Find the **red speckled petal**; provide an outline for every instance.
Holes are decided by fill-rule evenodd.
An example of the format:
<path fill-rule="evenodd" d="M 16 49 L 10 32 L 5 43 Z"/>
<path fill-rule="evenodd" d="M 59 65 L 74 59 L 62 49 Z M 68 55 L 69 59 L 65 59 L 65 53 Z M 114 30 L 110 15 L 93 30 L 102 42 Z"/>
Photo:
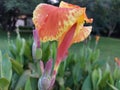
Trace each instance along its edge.
<path fill-rule="evenodd" d="M 58 65 L 61 61 L 62 60 L 65 58 L 69 47 L 70 47 L 72 39 L 73 39 L 74 34 L 76 27 L 77 24 L 75 23 L 69 30 L 65 35 L 62 41 L 58 47 L 57 51 L 57 55 L 56 64 L 55 66 L 59 66 Z"/>

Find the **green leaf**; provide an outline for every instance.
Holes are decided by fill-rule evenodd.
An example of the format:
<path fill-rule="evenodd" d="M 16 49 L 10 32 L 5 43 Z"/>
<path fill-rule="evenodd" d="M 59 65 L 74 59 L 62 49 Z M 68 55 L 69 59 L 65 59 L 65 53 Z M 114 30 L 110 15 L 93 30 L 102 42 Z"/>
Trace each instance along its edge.
<path fill-rule="evenodd" d="M 0 77 L 4 77 L 5 78 L 9 81 L 11 80 L 12 74 L 12 67 L 11 63 L 7 54 L 3 55 L 3 56 L 2 58 L 2 54 L 0 50 Z"/>
<path fill-rule="evenodd" d="M 55 60 L 56 58 L 57 46 L 56 42 L 52 42 L 51 47 L 50 45 L 50 50 L 52 58 Z"/>
<path fill-rule="evenodd" d="M 63 77 L 65 72 L 64 63 L 66 62 L 62 62 L 60 65 L 60 69 L 58 70 L 59 74 L 59 76 Z"/>
<path fill-rule="evenodd" d="M 18 33 L 16 40 L 15 47 L 16 45 L 16 57 L 18 61 L 22 64 L 23 62 L 23 56 L 25 49 L 25 44 L 26 42 L 24 38 L 21 38 L 19 34 Z M 13 42 L 13 44 L 14 44 L 14 43 Z"/>
<path fill-rule="evenodd" d="M 104 73 L 103 74 L 102 78 L 100 82 L 100 86 L 103 87 L 105 87 L 107 83 L 106 83 L 109 79 L 110 71 L 110 67 L 108 63 L 106 65 L 106 69 Z"/>
<path fill-rule="evenodd" d="M 0 50 L 0 76 L 1 78 L 2 68 L 2 52 Z"/>
<path fill-rule="evenodd" d="M 99 85 L 102 78 L 102 72 L 100 68 L 96 69 L 92 72 L 92 78 L 93 90 L 98 90 L 99 89 Z"/>
<path fill-rule="evenodd" d="M 32 60 L 32 56 L 31 47 L 31 43 L 30 43 L 26 41 L 24 54 L 31 62 Z"/>
<path fill-rule="evenodd" d="M 80 64 L 78 63 L 76 63 L 73 68 L 72 70 L 72 74 L 74 82 L 74 84 L 76 84 L 83 78 L 82 73 L 83 75 L 83 71 L 80 67 Z"/>
<path fill-rule="evenodd" d="M 113 84 L 107 83 L 112 89 L 113 90 L 119 90 L 119 89 L 112 85 Z"/>
<path fill-rule="evenodd" d="M 16 74 L 18 73 L 13 73 L 12 78 L 10 85 L 11 90 L 14 90 L 17 83 L 19 79 L 20 75 Z"/>
<path fill-rule="evenodd" d="M 49 59 L 50 53 L 50 47 L 49 43 L 46 43 L 44 44 L 43 43 L 42 49 L 43 51 L 42 56 L 42 60 L 47 61 Z M 46 46 L 45 44 L 46 44 L 48 45 Z"/>
<path fill-rule="evenodd" d="M 97 85 L 98 87 L 102 78 L 102 72 L 100 68 L 98 70 L 99 76 L 98 83 L 97 81 Z"/>
<path fill-rule="evenodd" d="M 108 77 L 109 79 L 109 81 L 108 82 L 112 85 L 114 85 L 114 80 L 112 74 L 110 73 Z"/>
<path fill-rule="evenodd" d="M 17 53 L 21 53 L 20 52 L 22 45 L 22 39 L 18 33 L 16 40 L 16 45 Z"/>
<path fill-rule="evenodd" d="M 26 83 L 25 86 L 25 90 L 32 90 L 30 78 L 29 78 Z"/>
<path fill-rule="evenodd" d="M 18 62 L 16 60 L 10 59 L 11 60 L 13 69 L 20 75 L 22 74 L 24 70 L 23 69 L 23 65 L 22 65 Z"/>
<path fill-rule="evenodd" d="M 57 77 L 56 79 L 58 82 L 60 86 L 64 86 L 64 81 L 63 77 Z"/>
<path fill-rule="evenodd" d="M 6 78 L 0 78 L 0 90 L 8 90 L 9 82 Z"/>
<path fill-rule="evenodd" d="M 30 70 L 28 70 L 24 71 L 24 72 L 19 79 L 17 84 L 15 88 L 15 90 L 19 90 L 22 89 L 23 90 L 26 82 L 28 79 L 31 73 Z"/>
<path fill-rule="evenodd" d="M 82 88 L 81 90 L 94 90 L 92 88 L 90 75 L 88 75 L 83 83 Z"/>
<path fill-rule="evenodd" d="M 19 59 L 21 64 L 23 64 L 24 63 L 23 58 L 24 53 L 25 49 L 25 43 L 26 43 L 24 38 L 22 38 L 21 41 L 21 48 L 19 53 L 20 57 L 20 59 Z"/>
<path fill-rule="evenodd" d="M 118 65 L 116 65 L 113 73 L 113 76 L 115 80 L 119 80 L 120 78 L 120 67 L 119 69 Z"/>
<path fill-rule="evenodd" d="M 16 56 L 16 48 L 14 44 L 13 43 L 12 41 L 9 45 L 9 50 L 11 55 L 14 57 Z"/>
<path fill-rule="evenodd" d="M 36 51 L 36 60 L 40 60 L 42 57 L 42 49 L 41 48 L 37 48 Z"/>
<path fill-rule="evenodd" d="M 99 77 L 99 75 L 98 70 L 95 69 L 92 73 L 92 78 L 93 90 L 97 90 L 98 87 L 97 84 Z"/>
<path fill-rule="evenodd" d="M 40 75 L 41 77 L 40 68 L 39 62 L 34 62 L 36 63 L 29 63 L 29 68 L 31 71 L 32 72 L 31 77 L 38 78 L 39 78 Z"/>
<path fill-rule="evenodd" d="M 37 90 L 38 86 L 38 80 L 39 79 L 30 77 L 31 84 L 32 90 Z"/>
<path fill-rule="evenodd" d="M 120 90 L 120 80 L 117 80 L 115 84 L 116 87 Z"/>
<path fill-rule="evenodd" d="M 39 78 L 42 74 L 40 67 L 40 63 L 38 62 L 36 62 L 37 74 L 38 72 Z"/>

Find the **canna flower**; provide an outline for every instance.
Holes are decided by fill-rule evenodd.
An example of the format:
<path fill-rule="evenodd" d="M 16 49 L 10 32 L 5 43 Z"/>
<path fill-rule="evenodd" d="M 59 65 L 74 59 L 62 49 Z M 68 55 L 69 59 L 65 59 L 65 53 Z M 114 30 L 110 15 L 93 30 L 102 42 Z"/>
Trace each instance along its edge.
<path fill-rule="evenodd" d="M 115 59 L 115 61 L 118 65 L 119 67 L 120 65 L 120 59 L 116 57 L 115 57 L 114 61 Z"/>
<path fill-rule="evenodd" d="M 40 39 L 40 41 L 44 42 L 51 41 L 55 40 L 58 41 L 57 54 L 55 65 L 53 71 L 52 78 L 54 78 L 53 83 L 54 83 L 57 72 L 60 64 L 63 59 L 67 56 L 69 47 L 74 43 L 76 43 L 85 40 L 89 35 L 91 31 L 92 27 L 90 26 L 84 26 L 84 23 L 92 23 L 93 19 L 88 19 L 85 13 L 86 9 L 87 8 L 83 8 L 76 5 L 69 4 L 65 2 L 62 1 L 60 4 L 60 6 L 58 7 L 47 4 L 39 4 L 36 8 L 33 13 L 33 21 L 35 25 L 36 30 L 38 31 L 38 35 Z"/>
<path fill-rule="evenodd" d="M 96 42 L 97 44 L 100 38 L 100 36 L 98 35 L 95 36 Z"/>

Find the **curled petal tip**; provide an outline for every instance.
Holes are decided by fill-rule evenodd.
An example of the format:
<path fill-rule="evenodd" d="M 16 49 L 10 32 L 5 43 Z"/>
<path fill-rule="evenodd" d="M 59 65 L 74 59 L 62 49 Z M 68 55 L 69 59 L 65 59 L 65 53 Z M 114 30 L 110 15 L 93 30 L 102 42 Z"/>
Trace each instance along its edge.
<path fill-rule="evenodd" d="M 87 24 L 88 23 L 92 23 L 93 22 L 93 18 L 89 19 L 86 19 Z"/>

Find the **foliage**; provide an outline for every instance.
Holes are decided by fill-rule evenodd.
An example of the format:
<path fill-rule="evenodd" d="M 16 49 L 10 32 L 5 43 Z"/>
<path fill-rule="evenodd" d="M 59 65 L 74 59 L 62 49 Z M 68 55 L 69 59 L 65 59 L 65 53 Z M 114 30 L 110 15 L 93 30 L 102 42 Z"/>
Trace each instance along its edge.
<path fill-rule="evenodd" d="M 13 43 L 13 41 L 9 43 L 9 54 L 10 60 L 12 64 L 12 69 L 13 73 L 11 83 L 9 87 L 10 90 L 14 90 L 12 89 L 16 90 L 23 89 L 27 90 L 28 88 L 32 90 L 36 90 L 37 88 L 37 80 L 40 74 L 39 63 L 38 61 L 34 62 L 36 61 L 33 61 L 31 49 L 32 45 L 32 40 L 28 40 L 27 42 L 24 38 L 21 38 L 19 34 L 18 35 L 15 41 Z M 39 55 L 41 54 L 40 52 Z"/>
<path fill-rule="evenodd" d="M 64 90 L 66 89 L 71 90 L 119 90 L 120 88 L 120 82 L 119 84 L 120 78 L 120 68 L 115 62 L 114 67 L 111 67 L 109 63 L 107 61 L 99 60 L 98 60 L 100 52 L 99 50 L 95 48 L 93 49 L 90 48 L 88 44 L 84 44 L 84 46 L 80 48 L 80 50 L 78 54 L 74 54 L 74 52 L 70 52 L 68 57 L 66 59 L 68 60 L 63 61 L 60 66 L 56 80 L 55 87 L 54 85 L 54 90 L 59 90 L 57 89 Z M 19 34 L 18 35 L 15 41 L 11 41 L 9 44 L 9 47 L 8 54 L 4 53 L 3 55 L 0 51 L 0 88 L 2 88 L 2 90 L 17 90 L 21 89 L 26 90 L 37 90 L 37 87 L 38 79 L 41 75 L 39 60 L 43 60 L 43 62 L 45 62 L 49 59 L 47 58 L 53 58 L 55 61 L 56 55 L 56 50 L 57 44 L 58 43 L 54 42 L 41 43 L 41 50 L 37 52 L 39 56 L 37 61 L 33 60 L 32 55 L 31 49 L 32 45 L 32 40 L 26 40 L 23 38 L 21 38 Z M 7 69 L 6 67 L 7 64 Z M 41 51 L 42 49 L 42 53 Z"/>
<path fill-rule="evenodd" d="M 19 15 L 22 14 L 24 14 L 32 16 L 32 13 L 34 9 L 38 4 L 43 2 L 43 0 L 24 0 L 26 1 L 22 0 L 3 0 L 1 1 L 0 2 L 0 28 L 2 28 L 4 30 L 8 30 L 13 31 L 15 29 L 15 25 L 16 21 L 17 20 Z"/>
<path fill-rule="evenodd" d="M 110 67 L 109 63 L 101 60 L 101 61 L 98 60 L 99 54 L 100 53 L 99 50 L 93 50 L 88 47 L 83 47 L 80 51 L 79 55 L 77 56 L 71 53 L 65 62 L 62 63 L 58 74 L 58 77 L 57 81 L 61 89 L 61 90 L 65 90 L 66 87 L 68 87 L 72 90 L 118 90 L 120 89 L 118 85 L 117 87 L 116 84 L 120 79 L 120 72 L 119 65 L 118 67 L 115 63 L 115 67 L 113 70 L 113 67 Z M 62 79 L 62 83 L 61 85 L 61 81 Z M 117 74 L 116 72 L 117 69 Z M 115 78 L 116 77 L 118 78 Z"/>
<path fill-rule="evenodd" d="M 8 90 L 8 87 L 10 84 L 12 76 L 12 65 L 7 54 L 2 54 L 1 50 L 0 52 L 0 90 Z M 6 66 L 7 66 L 7 67 L 6 68 Z"/>
<path fill-rule="evenodd" d="M 120 15 L 120 11 L 119 7 L 120 1 L 118 0 L 109 0 L 105 1 L 107 0 L 103 0 L 101 1 L 102 0 L 97 0 L 97 1 L 94 5 L 94 7 L 93 12 L 97 12 L 93 14 L 95 18 L 95 24 L 94 22 L 95 26 L 99 27 L 104 30 L 108 30 L 105 32 L 108 32 L 108 36 L 110 36 L 115 30 L 116 26 L 120 21 L 119 17 Z"/>

